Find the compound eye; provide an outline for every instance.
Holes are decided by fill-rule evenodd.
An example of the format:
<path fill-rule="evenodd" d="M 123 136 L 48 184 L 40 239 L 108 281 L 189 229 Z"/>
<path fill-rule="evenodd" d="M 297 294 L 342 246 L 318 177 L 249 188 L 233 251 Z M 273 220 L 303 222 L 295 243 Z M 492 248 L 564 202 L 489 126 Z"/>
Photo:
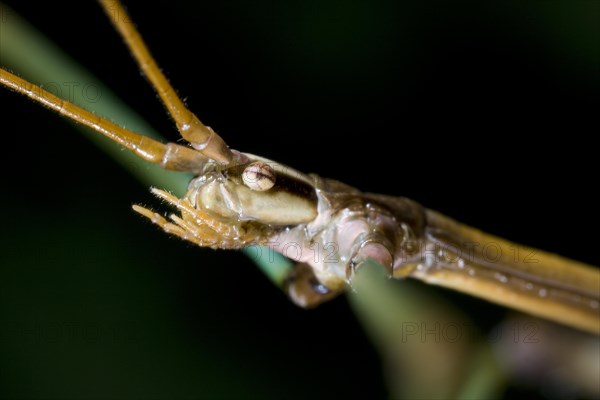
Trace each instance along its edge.
<path fill-rule="evenodd" d="M 252 163 L 245 168 L 242 174 L 242 179 L 245 185 L 252 190 L 257 191 L 264 191 L 268 190 L 274 186 L 276 178 L 275 177 L 275 172 L 271 166 L 266 163 L 259 161 Z"/>

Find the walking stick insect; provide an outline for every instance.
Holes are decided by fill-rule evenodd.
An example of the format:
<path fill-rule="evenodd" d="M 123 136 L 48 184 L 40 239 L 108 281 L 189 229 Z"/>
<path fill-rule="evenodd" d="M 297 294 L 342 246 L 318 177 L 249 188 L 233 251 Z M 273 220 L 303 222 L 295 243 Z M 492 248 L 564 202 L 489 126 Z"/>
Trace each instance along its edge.
<path fill-rule="evenodd" d="M 172 170 L 192 172 L 197 175 L 184 198 L 179 199 L 159 189 L 153 189 L 154 193 L 179 211 L 168 219 L 144 207 L 134 206 L 135 210 L 168 232 L 198 245 L 227 249 L 237 249 L 256 244 L 270 246 L 286 255 L 295 257 L 299 265 L 289 282 L 288 291 L 297 304 L 310 306 L 330 298 L 348 287 L 366 259 L 373 259 L 387 267 L 390 275 L 396 278 L 415 278 L 430 283 L 448 287 L 523 311 L 595 333 L 599 333 L 600 274 L 592 267 L 537 250 L 520 247 L 520 254 L 535 254 L 535 259 L 512 260 L 510 256 L 516 245 L 457 223 L 408 199 L 364 193 L 338 182 L 304 174 L 263 158 L 231 150 L 215 132 L 201 123 L 183 104 L 156 65 L 127 15 L 118 2 L 100 1 L 130 48 L 141 68 L 156 89 L 188 145 L 170 143 L 166 145 L 125 129 L 56 97 L 4 70 L 0 70 L 0 83 L 33 99 L 76 121 L 95 129 L 150 162 Z M 493 243 L 502 249 L 503 258 L 490 261 L 474 243 Z M 315 248 L 321 249 L 321 257 L 315 260 Z"/>

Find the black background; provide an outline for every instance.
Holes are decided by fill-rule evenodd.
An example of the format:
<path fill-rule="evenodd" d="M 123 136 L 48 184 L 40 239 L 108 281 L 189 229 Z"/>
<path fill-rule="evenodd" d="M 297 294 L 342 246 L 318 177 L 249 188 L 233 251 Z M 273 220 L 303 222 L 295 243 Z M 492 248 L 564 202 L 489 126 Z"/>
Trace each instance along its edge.
<path fill-rule="evenodd" d="M 280 161 L 301 170 L 335 178 L 366 191 L 404 196 L 496 235 L 598 265 L 597 244 L 597 151 L 591 140 L 597 135 L 599 74 L 599 8 L 597 2 L 335 2 L 171 2 L 156 4 L 128 0 L 130 12 L 162 68 L 193 111 L 222 135 L 231 147 Z M 361 392 L 386 397 L 378 356 L 343 298 L 309 312 L 297 309 L 240 253 L 202 250 L 165 236 L 129 210 L 132 203 L 158 204 L 140 184 L 60 117 L 4 89 L 0 94 L 2 104 L 3 182 L 2 300 L 5 354 L 0 362 L 0 397 L 29 398 L 67 397 L 186 398 L 214 392 L 230 398 L 250 393 L 263 397 L 285 389 L 286 397 L 354 397 Z M 116 92 L 170 140 L 178 140 L 172 124 L 99 7 L 94 2 L 19 2 L 6 2 Z M 459 305 L 486 329 L 501 319 L 505 309 L 439 289 L 442 295 Z M 113 339 L 73 344 L 64 338 L 67 325 L 120 328 L 116 347 Z M 534 397 L 539 392 L 510 384 L 506 395 L 525 392 Z M 211 352 L 217 355 L 204 363 L 193 358 Z M 63 326 L 58 340 L 49 336 L 54 326 Z M 67 386 L 69 376 L 81 383 Z M 251 377 L 268 376 L 265 383 Z"/>

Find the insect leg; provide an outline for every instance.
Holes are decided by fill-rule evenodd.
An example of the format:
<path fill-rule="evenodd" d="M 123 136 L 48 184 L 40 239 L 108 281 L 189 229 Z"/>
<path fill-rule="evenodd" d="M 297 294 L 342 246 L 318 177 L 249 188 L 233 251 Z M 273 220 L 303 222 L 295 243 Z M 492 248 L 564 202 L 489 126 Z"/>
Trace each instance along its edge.
<path fill-rule="evenodd" d="M 329 301 L 344 291 L 344 289 L 333 290 L 320 283 L 316 277 L 312 269 L 308 264 L 302 263 L 297 263 L 286 278 L 284 288 L 291 300 L 297 305 L 303 308 L 313 308 L 324 302 Z"/>
<path fill-rule="evenodd" d="M 187 198 L 180 199 L 169 193 L 156 188 L 152 188 L 152 193 L 163 200 L 179 209 L 181 216 L 175 215 L 170 216 L 173 223 L 151 210 L 145 208 L 134 204 L 133 209 L 149 219 L 168 233 L 173 233 L 182 238 L 203 247 L 208 247 L 224 249 L 239 249 L 248 243 L 254 237 L 243 230 L 240 234 L 240 228 L 236 225 L 230 226 L 213 218 L 202 210 L 194 208 Z"/>
<path fill-rule="evenodd" d="M 190 143 L 192 147 L 201 152 L 208 157 L 221 163 L 227 164 L 233 161 L 236 157 L 228 147 L 220 136 L 209 127 L 205 126 L 184 104 L 166 78 L 150 53 L 141 36 L 130 19 L 127 13 L 118 0 L 99 0 L 102 7 L 124 40 L 135 59 L 140 69 L 146 76 L 158 94 L 169 113 L 175 122 L 176 126 L 182 137 Z"/>
<path fill-rule="evenodd" d="M 166 232 L 177 236 L 185 240 L 191 240 L 190 236 L 186 230 L 180 226 L 176 224 L 172 223 L 167 220 L 161 215 L 146 208 L 138 205 L 133 205 L 132 207 L 135 211 L 149 219 L 152 222 L 156 224 L 160 227 Z"/>
<path fill-rule="evenodd" d="M 201 225 L 188 220 L 183 219 L 173 213 L 170 217 L 173 222 L 171 222 L 159 214 L 147 208 L 137 205 L 132 205 L 133 210 L 147 218 L 153 223 L 157 225 L 167 233 L 172 234 L 201 247 L 221 248 L 239 248 L 235 240 L 231 240 L 223 237 L 209 228 L 205 225 Z"/>
<path fill-rule="evenodd" d="M 200 153 L 190 148 L 173 143 L 164 144 L 153 139 L 121 127 L 112 122 L 58 97 L 36 85 L 29 82 L 3 69 L 0 69 L 0 84 L 16 91 L 68 118 L 91 128 L 135 153 L 138 156 L 149 162 L 160 164 L 163 168 L 171 170 L 198 172 L 209 159 Z"/>
<path fill-rule="evenodd" d="M 185 213 L 189 214 L 199 224 L 203 224 L 207 226 L 223 237 L 227 237 L 231 236 L 231 226 L 216 220 L 200 209 L 194 208 L 188 199 L 180 199 L 169 193 L 156 188 L 152 188 L 152 193 L 158 197 L 176 207 Z"/>

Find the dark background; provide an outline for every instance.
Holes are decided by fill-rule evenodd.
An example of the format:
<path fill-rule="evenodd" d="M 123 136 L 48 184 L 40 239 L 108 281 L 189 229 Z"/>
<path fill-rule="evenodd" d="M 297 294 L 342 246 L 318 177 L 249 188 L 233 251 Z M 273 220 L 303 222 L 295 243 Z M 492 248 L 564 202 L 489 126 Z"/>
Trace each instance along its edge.
<path fill-rule="evenodd" d="M 164 71 L 195 113 L 222 135 L 231 147 L 277 160 L 303 171 L 332 177 L 367 191 L 406 196 L 455 218 L 502 237 L 598 265 L 597 240 L 597 149 L 592 143 L 598 127 L 600 9 L 596 1 L 447 2 L 343 1 L 272 2 L 268 1 L 189 2 L 174 0 L 159 4 L 127 0 L 130 12 Z M 162 398 L 233 397 L 354 398 L 366 392 L 379 399 L 387 395 L 378 356 L 343 297 L 312 312 L 297 309 L 240 253 L 200 249 L 170 238 L 146 223 L 129 209 L 132 203 L 158 204 L 141 185 L 61 118 L 19 96 L 2 90 L 3 183 L 2 188 L 3 236 L 0 249 L 0 398 Z M 6 2 L 110 87 L 170 140 L 177 140 L 176 131 L 103 13 L 94 2 Z M 457 303 L 486 329 L 505 316 L 502 308 L 439 289 L 440 294 Z M 537 390 L 511 383 L 505 395 L 520 393 L 537 396 Z"/>

